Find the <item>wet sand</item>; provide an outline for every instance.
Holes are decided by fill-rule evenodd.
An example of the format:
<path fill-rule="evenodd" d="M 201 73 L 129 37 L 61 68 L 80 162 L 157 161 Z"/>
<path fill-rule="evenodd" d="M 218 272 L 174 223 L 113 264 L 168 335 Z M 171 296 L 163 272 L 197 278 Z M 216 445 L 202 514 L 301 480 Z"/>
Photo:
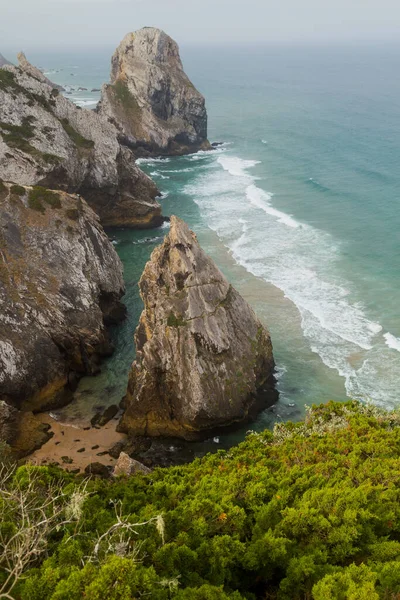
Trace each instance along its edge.
<path fill-rule="evenodd" d="M 121 415 L 119 415 L 100 428 L 91 428 L 86 430 L 81 427 L 58 422 L 46 413 L 37 415 L 38 421 L 50 424 L 53 437 L 39 449 L 26 458 L 31 464 L 42 465 L 58 462 L 61 467 L 71 470 L 79 469 L 82 473 L 87 465 L 94 462 L 98 462 L 108 466 L 114 465 L 116 460 L 107 454 L 101 455 L 117 442 L 125 438 L 124 434 L 118 433 L 115 429 Z M 72 462 L 66 462 L 61 458 L 67 456 Z M 77 452 L 83 448 L 85 450 Z"/>

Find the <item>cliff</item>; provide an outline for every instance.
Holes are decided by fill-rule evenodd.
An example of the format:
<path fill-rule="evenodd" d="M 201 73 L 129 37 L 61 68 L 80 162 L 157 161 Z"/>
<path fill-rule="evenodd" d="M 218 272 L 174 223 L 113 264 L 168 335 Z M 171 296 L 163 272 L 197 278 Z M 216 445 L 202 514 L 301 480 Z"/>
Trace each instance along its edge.
<path fill-rule="evenodd" d="M 124 290 L 122 266 L 113 246 L 102 229 L 97 216 L 79 196 L 37 188 L 0 182 L 0 400 L 24 410 L 39 410 L 66 401 L 79 376 L 96 372 L 100 358 L 113 351 L 105 325 L 124 318 L 125 310 L 120 300 Z"/>
<path fill-rule="evenodd" d="M 54 89 L 56 89 L 60 91 L 64 91 L 64 88 L 60 85 L 56 84 L 52 82 L 36 67 L 31 64 L 27 59 L 24 53 L 20 52 L 17 56 L 18 61 L 18 65 L 20 69 L 39 81 L 48 85 Z"/>
<path fill-rule="evenodd" d="M 247 419 L 250 413 L 265 407 L 276 399 L 273 374 L 274 364 L 270 336 L 246 302 L 228 282 L 212 260 L 204 253 L 195 236 L 184 222 L 171 216 L 171 229 L 163 244 L 154 250 L 140 280 L 140 292 L 145 305 L 135 336 L 137 355 L 131 369 L 125 405 L 126 409 L 119 426 L 120 431 L 151 436 L 171 436 L 194 439 L 219 426 L 224 426 Z"/>
<path fill-rule="evenodd" d="M 99 216 L 103 226 L 151 227 L 160 225 L 162 221 L 160 204 L 155 200 L 158 193 L 157 186 L 134 163 L 134 156 L 128 148 L 120 145 L 117 138 L 118 132 L 114 125 L 93 111 L 78 108 L 51 86 L 19 68 L 6 66 L 0 70 L 0 177 L 9 181 L 15 181 L 24 185 L 40 185 L 69 192 L 82 194 Z"/>
<path fill-rule="evenodd" d="M 210 147 L 207 138 L 207 116 L 204 97 L 199 93 L 184 72 L 177 43 L 161 30 L 153 28 L 144 28 L 136 32 L 127 34 L 116 50 L 112 58 L 111 83 L 102 87 L 102 97 L 98 111 L 116 125 L 120 132 L 120 139 L 135 150 L 136 155 L 155 154 L 183 154 Z"/>

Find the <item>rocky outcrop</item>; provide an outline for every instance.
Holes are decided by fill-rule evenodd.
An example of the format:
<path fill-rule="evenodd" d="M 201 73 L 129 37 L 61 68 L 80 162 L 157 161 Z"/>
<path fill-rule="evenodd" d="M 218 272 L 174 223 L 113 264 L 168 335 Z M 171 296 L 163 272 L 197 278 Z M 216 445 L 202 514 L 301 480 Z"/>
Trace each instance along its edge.
<path fill-rule="evenodd" d="M 184 72 L 177 43 L 161 30 L 148 27 L 126 35 L 112 57 L 111 84 L 103 86 L 101 102 L 97 110 L 119 128 L 123 142 L 134 148 L 137 155 L 156 154 L 183 154 L 210 147 L 207 137 L 207 117 L 204 98 L 195 88 Z"/>
<path fill-rule="evenodd" d="M 11 65 L 12 63 L 5 58 L 1 53 L 0 56 L 0 68 L 6 65 Z"/>
<path fill-rule="evenodd" d="M 151 473 L 151 469 L 147 467 L 138 461 L 130 457 L 125 453 L 121 452 L 116 464 L 114 468 L 113 474 L 115 477 L 123 475 L 130 476 L 138 473 L 147 474 Z"/>
<path fill-rule="evenodd" d="M 253 413 L 276 400 L 274 389 L 274 363 L 270 336 L 247 303 L 229 283 L 212 260 L 204 253 L 194 234 L 182 220 L 171 216 L 171 229 L 163 244 L 154 250 L 140 281 L 140 292 L 145 305 L 135 336 L 137 355 L 131 369 L 125 404 L 125 412 L 120 422 L 119 430 L 133 435 L 172 436 L 193 439 L 203 436 L 212 429 L 245 420 Z"/>
<path fill-rule="evenodd" d="M 161 225 L 162 221 L 160 204 L 155 199 L 158 194 L 157 186 L 135 164 L 132 152 L 118 143 L 116 127 L 93 111 L 78 108 L 55 89 L 16 67 L 5 66 L 0 71 L 0 177 L 5 180 L 17 182 L 24 185 L 40 185 L 69 192 L 82 194 L 99 216 L 104 226 L 149 227 Z"/>
<path fill-rule="evenodd" d="M 20 52 L 17 56 L 18 61 L 20 69 L 32 77 L 43 83 L 47 84 L 51 87 L 60 91 L 64 91 L 64 88 L 60 85 L 56 84 L 52 82 L 36 67 L 31 64 L 27 59 L 24 53 Z"/>
<path fill-rule="evenodd" d="M 80 197 L 37 187 L 29 187 L 0 182 L 0 400 L 17 408 L 30 411 L 42 410 L 67 401 L 80 375 L 96 373 L 100 357 L 111 354 L 112 348 L 106 326 L 122 319 L 126 313 L 120 299 L 124 291 L 122 266 L 113 246 L 102 229 L 98 217 Z"/>

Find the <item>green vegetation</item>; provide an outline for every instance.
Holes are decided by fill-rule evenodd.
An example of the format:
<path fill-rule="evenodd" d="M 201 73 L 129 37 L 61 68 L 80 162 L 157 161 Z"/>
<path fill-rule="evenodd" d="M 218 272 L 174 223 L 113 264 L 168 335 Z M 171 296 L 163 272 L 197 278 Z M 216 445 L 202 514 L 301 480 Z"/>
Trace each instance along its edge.
<path fill-rule="evenodd" d="M 21 125 L 14 125 L 0 121 L 0 134 L 5 142 L 10 148 L 14 148 L 38 158 L 47 163 L 57 164 L 61 160 L 58 156 L 48 153 L 44 153 L 32 146 L 29 140 L 35 137 L 35 130 L 33 124 L 36 118 L 30 115 L 23 118 Z"/>
<path fill-rule="evenodd" d="M 63 119 L 60 121 L 64 129 L 70 138 L 78 148 L 90 150 L 94 147 L 94 142 L 91 140 L 85 138 L 73 128 L 67 119 Z"/>
<path fill-rule="evenodd" d="M 23 186 L 17 185 L 16 184 L 11 186 L 11 193 L 16 195 L 19 196 L 24 196 L 25 194 L 25 189 Z"/>
<path fill-rule="evenodd" d="M 40 186 L 35 186 L 29 191 L 28 198 L 28 206 L 32 209 L 44 213 L 46 209 L 45 204 L 49 205 L 52 209 L 61 207 L 61 203 L 59 194 L 55 192 Z"/>
<path fill-rule="evenodd" d="M 20 467 L 3 485 L 0 500 L 3 516 L 0 532 L 0 561 L 5 570 L 0 576 L 0 593 L 9 590 L 12 598 L 24 600 L 129 600 L 149 597 L 155 600 L 250 600 L 261 599 L 294 600 L 394 600 L 400 598 L 400 413 L 386 413 L 371 407 L 349 402 L 344 404 L 332 403 L 309 410 L 305 422 L 277 426 L 273 432 L 250 433 L 245 442 L 227 452 L 221 451 L 184 466 L 156 470 L 148 476 L 138 475 L 113 481 L 93 480 L 88 482 L 51 467 Z M 15 571 L 13 560 L 2 559 L 1 547 L 14 535 L 22 536 L 20 501 L 21 489 L 29 491 L 26 502 L 53 501 L 43 509 L 50 524 L 31 558 L 27 544 L 23 555 L 30 558 L 19 576 L 13 575 L 5 586 L 7 573 Z"/>
<path fill-rule="evenodd" d="M 16 82 L 15 77 L 13 73 L 4 69 L 0 69 L 0 90 L 11 90 L 15 92 L 20 91 L 20 85 Z"/>
<path fill-rule="evenodd" d="M 115 99 L 119 102 L 129 120 L 134 122 L 139 120 L 141 114 L 141 110 L 137 101 L 133 95 L 132 95 L 127 86 L 122 80 L 117 80 L 116 83 L 110 86 L 113 91 Z"/>
<path fill-rule="evenodd" d="M 172 327 L 176 327 L 185 326 L 187 322 L 180 316 L 176 316 L 172 313 L 168 316 L 167 321 L 167 326 Z"/>

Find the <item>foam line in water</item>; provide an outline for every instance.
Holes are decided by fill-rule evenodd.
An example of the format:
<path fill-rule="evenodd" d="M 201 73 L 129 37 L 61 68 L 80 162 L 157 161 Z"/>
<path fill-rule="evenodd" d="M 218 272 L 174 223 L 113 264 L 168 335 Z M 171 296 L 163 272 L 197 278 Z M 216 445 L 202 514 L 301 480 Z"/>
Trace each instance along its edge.
<path fill-rule="evenodd" d="M 400 338 L 398 338 L 393 335 L 389 332 L 385 334 L 384 333 L 385 342 L 388 347 L 397 351 L 400 352 Z"/>
<path fill-rule="evenodd" d="M 161 157 L 163 158 L 139 158 L 136 160 L 136 164 L 141 165 L 141 164 L 150 165 L 160 163 L 166 163 L 170 162 L 171 158 L 165 158 Z"/>
<path fill-rule="evenodd" d="M 217 159 L 218 163 L 222 166 L 224 170 L 228 171 L 232 176 L 237 177 L 242 177 L 244 178 L 255 179 L 245 171 L 261 163 L 260 161 L 254 160 L 245 160 L 238 157 L 232 156 L 222 156 Z"/>
<path fill-rule="evenodd" d="M 163 179 L 169 179 L 171 178 L 167 175 L 164 175 L 158 171 L 153 171 L 149 174 L 153 177 L 157 177 Z"/>
<path fill-rule="evenodd" d="M 352 299 L 356 293 L 351 281 L 345 280 L 339 268 L 340 244 L 328 234 L 305 223 L 300 223 L 293 217 L 272 206 L 273 196 L 257 186 L 251 170 L 259 161 L 243 159 L 227 153 L 214 159 L 214 167 L 205 172 L 200 170 L 183 191 L 193 197 L 210 227 L 230 250 L 235 261 L 257 277 L 262 278 L 279 288 L 298 308 L 301 319 L 301 326 L 313 352 L 317 353 L 328 367 L 335 369 L 344 378 L 348 395 L 357 398 L 370 398 L 382 403 L 394 393 L 386 377 L 381 376 L 382 364 L 388 364 L 388 354 L 395 354 L 378 340 L 382 328 L 380 324 L 369 319 L 362 304 Z M 390 343 L 394 346 L 394 340 L 389 338 Z"/>
<path fill-rule="evenodd" d="M 288 226 L 295 228 L 299 227 L 300 223 L 299 223 L 289 215 L 278 210 L 274 208 L 270 205 L 269 201 L 272 197 L 272 195 L 265 192 L 253 184 L 246 188 L 246 196 L 250 202 L 250 203 L 264 211 L 265 213 L 277 218 L 279 222 L 283 223 Z"/>

